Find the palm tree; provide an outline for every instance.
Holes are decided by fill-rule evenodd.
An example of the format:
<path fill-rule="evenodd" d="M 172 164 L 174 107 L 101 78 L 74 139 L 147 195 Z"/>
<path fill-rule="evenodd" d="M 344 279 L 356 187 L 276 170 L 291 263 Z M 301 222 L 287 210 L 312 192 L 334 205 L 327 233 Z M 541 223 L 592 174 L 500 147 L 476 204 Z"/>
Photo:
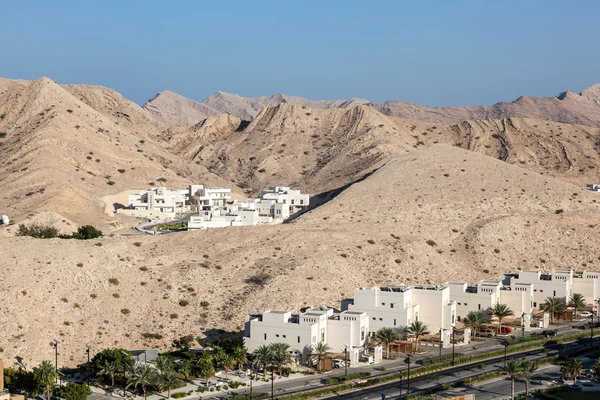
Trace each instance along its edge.
<path fill-rule="evenodd" d="M 376 335 L 376 339 L 380 342 L 386 346 L 386 358 L 389 358 L 390 344 L 394 342 L 399 339 L 400 335 L 397 331 L 390 327 L 384 327 L 377 331 Z"/>
<path fill-rule="evenodd" d="M 183 379 L 188 380 L 192 374 L 193 372 L 193 365 L 191 360 L 184 360 L 177 368 L 177 372 L 183 376 Z"/>
<path fill-rule="evenodd" d="M 579 293 L 574 293 L 569 299 L 569 301 L 568 306 L 573 308 L 574 310 L 574 315 L 577 316 L 577 313 L 578 309 L 582 309 L 585 308 L 587 304 L 583 295 Z"/>
<path fill-rule="evenodd" d="M 600 379 L 600 359 L 598 359 L 595 363 L 593 367 L 592 366 L 592 371 L 596 379 Z"/>
<path fill-rule="evenodd" d="M 43 361 L 38 367 L 34 368 L 34 379 L 37 384 L 41 386 L 45 387 L 46 393 L 46 400 L 50 400 L 50 389 L 56 384 L 57 375 L 55 367 L 50 361 Z"/>
<path fill-rule="evenodd" d="M 415 336 L 416 346 L 416 351 L 418 351 L 419 343 L 419 337 L 423 335 L 429 334 L 429 331 L 426 325 L 421 321 L 416 321 L 412 322 L 407 329 L 407 332 Z"/>
<path fill-rule="evenodd" d="M 215 373 L 215 369 L 214 368 L 213 363 L 210 357 L 200 357 L 197 363 L 196 367 L 198 371 L 199 376 L 206 379 L 206 385 L 208 388 L 210 378 L 214 377 Z"/>
<path fill-rule="evenodd" d="M 540 304 L 540 308 L 544 311 L 549 312 L 551 316 L 551 324 L 553 324 L 555 315 L 564 312 L 566 308 L 566 304 L 562 299 L 555 297 L 547 297 L 544 303 Z"/>
<path fill-rule="evenodd" d="M 266 379 L 266 371 L 268 367 L 272 365 L 273 361 L 273 355 L 272 350 L 270 346 L 264 345 L 260 345 L 252 354 L 254 358 L 253 363 L 257 368 L 263 367 L 263 374 Z"/>
<path fill-rule="evenodd" d="M 136 361 L 132 357 L 128 355 L 127 357 L 122 359 L 119 365 L 118 371 L 117 375 L 122 377 L 125 379 L 125 383 L 123 385 L 123 397 L 125 396 L 126 390 L 126 383 L 129 377 L 135 373 Z"/>
<path fill-rule="evenodd" d="M 168 357 L 163 355 L 159 355 L 155 361 L 155 364 L 158 370 L 162 373 L 173 370 L 174 366 L 172 360 Z"/>
<path fill-rule="evenodd" d="M 500 367 L 502 372 L 510 377 L 511 381 L 511 399 L 515 400 L 514 399 L 514 385 L 515 379 L 521 376 L 523 368 L 522 364 L 519 360 L 509 359 L 505 364 Z"/>
<path fill-rule="evenodd" d="M 528 397 L 529 391 L 529 384 L 532 376 L 538 368 L 539 364 L 534 361 L 521 361 L 521 372 L 520 376 L 525 382 L 526 397 Z"/>
<path fill-rule="evenodd" d="M 491 307 L 490 312 L 492 315 L 498 318 L 498 326 L 497 335 L 501 330 L 501 324 L 503 319 L 510 316 L 514 316 L 514 312 L 505 304 L 500 303 L 496 303 Z"/>
<path fill-rule="evenodd" d="M 282 366 L 291 362 L 292 358 L 289 350 L 290 346 L 284 343 L 272 343 L 268 346 L 271 348 L 272 356 L 272 361 L 273 365 L 277 367 L 280 378 L 282 375 Z"/>
<path fill-rule="evenodd" d="M 326 356 L 326 354 L 332 349 L 324 342 L 318 342 L 313 345 L 311 350 L 311 354 L 310 356 L 311 360 L 315 362 L 317 366 L 317 369 L 320 373 L 321 362 Z"/>
<path fill-rule="evenodd" d="M 247 349 L 243 346 L 237 346 L 235 347 L 234 347 L 231 355 L 237 364 L 239 372 L 241 370 L 243 364 L 248 362 L 248 353 Z"/>
<path fill-rule="evenodd" d="M 153 365 L 146 363 L 137 362 L 135 365 L 135 372 L 128 378 L 128 382 L 127 387 L 132 386 L 137 389 L 141 386 L 145 400 L 147 399 L 147 387 L 152 385 L 156 383 L 158 378 L 158 374 L 156 369 Z"/>
<path fill-rule="evenodd" d="M 580 360 L 576 359 L 571 359 L 566 363 L 568 364 L 568 368 L 573 378 L 574 383 L 575 385 L 577 377 L 581 375 L 582 369 L 582 363 Z"/>
<path fill-rule="evenodd" d="M 472 335 L 476 334 L 481 326 L 486 322 L 486 314 L 482 311 L 469 311 L 467 315 L 464 320 L 464 324 L 472 329 Z"/>
<path fill-rule="evenodd" d="M 176 387 L 180 383 L 180 379 L 178 374 L 173 370 L 167 369 L 169 370 L 161 371 L 158 381 L 159 386 L 163 389 L 168 389 L 168 394 L 167 398 L 170 398 L 172 388 Z"/>
<path fill-rule="evenodd" d="M 230 354 L 226 354 L 220 359 L 219 364 L 224 368 L 225 372 L 225 377 L 227 380 L 228 376 L 228 371 L 236 365 L 236 361 L 233 356 L 229 355 Z"/>
<path fill-rule="evenodd" d="M 99 374 L 110 377 L 111 381 L 111 387 L 115 387 L 115 376 L 119 373 L 120 367 L 115 361 L 108 361 L 110 362 L 105 362 L 103 367 L 102 368 L 99 372 Z"/>

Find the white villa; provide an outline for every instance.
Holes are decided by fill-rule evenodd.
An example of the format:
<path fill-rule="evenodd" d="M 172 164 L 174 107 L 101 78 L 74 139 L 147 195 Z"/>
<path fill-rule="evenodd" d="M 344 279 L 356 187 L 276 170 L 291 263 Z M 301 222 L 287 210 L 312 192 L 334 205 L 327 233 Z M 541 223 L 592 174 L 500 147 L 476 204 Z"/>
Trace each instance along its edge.
<path fill-rule="evenodd" d="M 133 214 L 140 216 L 146 216 L 151 217 L 164 215 L 169 217 L 173 217 L 177 214 L 184 213 L 187 209 L 187 205 L 189 202 L 189 197 L 190 189 L 176 189 L 170 190 L 165 187 L 155 187 L 148 190 L 144 190 L 137 194 L 130 194 L 128 197 L 128 209 L 137 211 Z M 123 210 L 119 210 L 121 213 Z"/>
<path fill-rule="evenodd" d="M 369 332 L 369 321 L 365 312 L 347 311 L 337 313 L 332 309 L 313 308 L 297 315 L 287 311 L 275 311 L 269 310 L 259 314 L 247 316 L 245 324 L 245 343 L 250 353 L 262 345 L 267 345 L 274 342 L 282 342 L 288 344 L 294 357 L 300 362 L 307 362 L 309 353 L 314 345 L 320 342 L 326 343 L 333 352 L 343 352 L 347 347 L 349 360 L 351 366 L 357 365 L 359 353 L 367 344 Z"/>
<path fill-rule="evenodd" d="M 309 206 L 309 195 L 287 187 L 271 186 L 268 190 L 262 191 L 260 198 L 256 198 L 230 204 L 220 203 L 213 199 L 207 203 L 198 206 L 199 214 L 191 217 L 188 223 L 188 230 L 237 226 L 246 226 L 281 222 L 297 212 Z"/>
<path fill-rule="evenodd" d="M 404 285 L 354 289 L 354 301 L 348 305 L 348 310 L 337 313 L 332 309 L 310 309 L 301 315 L 283 311 L 267 311 L 261 314 L 247 316 L 245 326 L 245 342 L 251 352 L 259 346 L 275 342 L 284 342 L 290 345 L 299 361 L 304 361 L 308 350 L 317 342 L 324 341 L 331 347 L 333 352 L 341 352 L 347 345 L 354 357 L 366 348 L 368 340 L 381 328 L 391 327 L 401 331 L 415 321 L 422 321 L 433 335 L 441 331 L 443 347 L 450 345 L 452 328 L 467 316 L 469 311 L 485 311 L 497 303 L 506 304 L 514 313 L 514 318 L 521 322 L 525 330 L 532 330 L 534 314 L 538 313 L 540 305 L 548 297 L 559 297 L 566 301 L 576 292 L 584 296 L 589 309 L 593 309 L 600 299 L 600 271 L 586 271 L 575 273 L 568 269 L 554 269 L 550 274 L 537 271 L 521 271 L 515 274 L 506 274 L 503 280 L 484 280 L 475 285 L 458 282 L 447 282 L 442 285 Z M 547 327 L 548 315 L 544 314 L 542 323 L 543 327 Z M 464 339 L 468 343 L 469 330 L 465 328 Z"/>

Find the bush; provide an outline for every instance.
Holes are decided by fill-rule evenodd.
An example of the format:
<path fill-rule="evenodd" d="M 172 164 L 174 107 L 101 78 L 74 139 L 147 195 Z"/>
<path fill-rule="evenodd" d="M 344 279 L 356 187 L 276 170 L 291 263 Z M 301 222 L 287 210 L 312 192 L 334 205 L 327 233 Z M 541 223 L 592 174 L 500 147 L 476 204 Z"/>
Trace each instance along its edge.
<path fill-rule="evenodd" d="M 54 392 L 56 396 L 66 400 L 85 400 L 93 393 L 88 384 L 84 383 L 80 384 L 73 382 L 69 382 L 66 386 L 60 387 Z"/>
<path fill-rule="evenodd" d="M 186 300 L 180 300 L 179 303 L 180 306 L 186 306 L 190 303 Z"/>
<path fill-rule="evenodd" d="M 131 358 L 131 354 L 127 351 L 123 349 L 117 348 L 112 349 L 106 349 L 101 352 L 97 353 L 91 360 L 92 368 L 96 373 L 103 369 L 105 364 L 114 362 L 119 368 L 123 363 L 124 361 Z"/>
<path fill-rule="evenodd" d="M 177 399 L 183 398 L 187 396 L 187 393 L 183 392 L 172 393 L 171 397 Z"/>
<path fill-rule="evenodd" d="M 90 225 L 84 225 L 86 226 L 79 227 L 77 231 L 78 232 L 73 233 L 72 237 L 75 239 L 82 240 L 94 239 L 103 236 L 103 233 L 101 231 Z"/>
<path fill-rule="evenodd" d="M 109 278 L 109 280 L 108 280 L 110 284 L 115 285 L 119 285 L 120 283 L 120 281 L 116 278 Z"/>
<path fill-rule="evenodd" d="M 59 234 L 58 229 L 51 226 L 44 225 L 33 223 L 28 226 L 23 224 L 19 225 L 16 235 L 19 236 L 26 236 L 43 239 L 56 238 Z"/>
<path fill-rule="evenodd" d="M 256 275 L 250 277 L 245 280 L 246 283 L 251 284 L 257 286 L 264 286 L 272 277 L 270 274 L 263 272 Z"/>

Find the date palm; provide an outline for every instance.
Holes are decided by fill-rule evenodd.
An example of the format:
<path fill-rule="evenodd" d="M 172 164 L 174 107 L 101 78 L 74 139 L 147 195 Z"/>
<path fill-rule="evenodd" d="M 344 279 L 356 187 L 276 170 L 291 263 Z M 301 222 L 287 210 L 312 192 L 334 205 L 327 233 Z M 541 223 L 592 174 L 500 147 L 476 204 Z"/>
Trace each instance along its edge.
<path fill-rule="evenodd" d="M 378 330 L 376 334 L 376 339 L 380 342 L 386 346 L 386 358 L 389 358 L 390 346 L 392 343 L 399 339 L 400 335 L 397 331 L 390 327 L 385 327 Z"/>
<path fill-rule="evenodd" d="M 509 376 L 511 380 L 511 400 L 515 398 L 514 394 L 515 390 L 514 385 L 515 379 L 521 376 L 523 370 L 523 366 L 521 362 L 517 360 L 511 359 L 504 363 L 500 368 L 503 373 L 504 374 Z"/>
<path fill-rule="evenodd" d="M 573 378 L 574 384 L 576 383 L 576 379 L 581 375 L 582 369 L 582 363 L 580 360 L 576 359 L 571 359 L 567 361 L 568 368 Z"/>
<path fill-rule="evenodd" d="M 233 348 L 232 354 L 231 354 L 236 363 L 237 363 L 238 371 L 241 371 L 242 365 L 248 362 L 248 353 L 247 349 L 243 346 L 237 346 Z"/>
<path fill-rule="evenodd" d="M 320 373 L 321 369 L 321 361 L 325 358 L 327 354 L 331 349 L 325 342 L 318 342 L 313 345 L 311 351 L 310 359 L 317 364 L 317 369 Z"/>
<path fill-rule="evenodd" d="M 233 356 L 232 356 L 228 354 L 224 354 L 219 361 L 219 364 L 224 368 L 225 374 L 225 378 L 228 379 L 228 371 L 236 365 L 236 361 Z"/>
<path fill-rule="evenodd" d="M 554 322 L 555 314 L 559 314 L 564 312 L 566 308 L 565 302 L 561 299 L 557 297 L 547 297 L 544 303 L 540 304 L 540 308 L 544 311 L 549 312 L 551 317 L 551 324 L 555 323 Z"/>
<path fill-rule="evenodd" d="M 273 343 L 268 346 L 271 348 L 272 356 L 272 363 L 278 370 L 279 374 L 281 378 L 282 372 L 282 366 L 287 364 L 291 362 L 290 345 L 283 343 Z"/>
<path fill-rule="evenodd" d="M 111 387 L 115 387 L 115 376 L 119 374 L 120 368 L 120 367 L 115 361 L 111 361 L 109 362 L 105 362 L 102 368 L 99 372 L 100 375 L 103 375 L 111 378 Z"/>
<path fill-rule="evenodd" d="M 513 311 L 505 304 L 500 303 L 496 303 L 491 307 L 490 311 L 491 315 L 492 315 L 498 318 L 498 322 L 497 335 L 501 330 L 502 324 L 502 320 L 507 317 L 512 316 L 514 316 L 514 311 Z"/>
<path fill-rule="evenodd" d="M 253 358 L 253 365 L 259 368 L 263 367 L 263 375 L 266 379 L 266 372 L 268 367 L 272 366 L 273 362 L 273 353 L 271 347 L 266 345 L 260 345 L 252 354 Z"/>
<path fill-rule="evenodd" d="M 469 311 L 467 315 L 464 320 L 464 324 L 472 329 L 472 335 L 476 335 L 480 328 L 486 321 L 486 314 L 482 311 Z"/>
<path fill-rule="evenodd" d="M 529 384 L 533 375 L 540 365 L 536 362 L 527 360 L 521 362 L 521 372 L 520 377 L 524 380 L 525 384 L 526 397 L 528 397 L 529 391 Z"/>
<path fill-rule="evenodd" d="M 206 380 L 206 386 L 208 387 L 210 379 L 215 376 L 215 371 L 213 363 L 211 357 L 201 357 L 198 361 L 196 366 L 198 373 L 198 375 Z"/>
<path fill-rule="evenodd" d="M 158 370 L 162 373 L 168 371 L 170 371 L 174 369 L 174 365 L 172 360 L 168 357 L 163 355 L 159 355 L 155 361 L 155 364 Z"/>
<path fill-rule="evenodd" d="M 574 315 L 577 316 L 577 311 L 586 307 L 587 304 L 583 295 L 579 293 L 574 293 L 569 299 L 569 301 L 568 306 L 573 308 L 574 310 Z"/>
<path fill-rule="evenodd" d="M 419 337 L 423 335 L 429 334 L 429 331 L 427 326 L 421 321 L 416 321 L 412 322 L 407 328 L 407 332 L 415 336 L 416 346 L 416 351 L 418 351 L 419 345 Z"/>
<path fill-rule="evenodd" d="M 148 386 L 152 386 L 157 382 L 158 378 L 158 373 L 156 368 L 152 364 L 136 362 L 134 370 L 135 371 L 128 379 L 127 388 L 132 386 L 137 389 L 141 387 L 143 394 L 145 400 L 147 399 L 147 390 Z"/>
<path fill-rule="evenodd" d="M 51 399 L 50 394 L 51 388 L 55 385 L 57 377 L 55 366 L 49 361 L 43 361 L 39 366 L 34 368 L 33 374 L 35 382 L 41 386 L 45 387 L 46 395 L 47 400 Z"/>
<path fill-rule="evenodd" d="M 171 370 L 162 371 L 158 379 L 158 386 L 162 389 L 168 389 L 168 394 L 167 398 L 171 398 L 171 391 L 173 388 L 178 386 L 181 381 L 178 373 L 171 369 Z"/>

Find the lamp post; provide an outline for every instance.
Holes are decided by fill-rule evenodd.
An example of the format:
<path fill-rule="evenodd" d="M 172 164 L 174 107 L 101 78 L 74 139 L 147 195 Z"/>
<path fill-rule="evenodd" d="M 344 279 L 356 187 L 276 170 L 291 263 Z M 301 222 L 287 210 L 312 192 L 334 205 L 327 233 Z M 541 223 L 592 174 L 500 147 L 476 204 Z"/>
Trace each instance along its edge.
<path fill-rule="evenodd" d="M 597 311 L 596 309 L 597 315 L 597 322 L 600 323 L 600 297 L 596 300 L 597 306 Z"/>
<path fill-rule="evenodd" d="M 86 345 L 87 361 L 89 365 L 90 362 L 90 355 L 92 348 L 92 346 L 88 344 Z"/>
<path fill-rule="evenodd" d="M 408 358 L 408 362 L 407 379 L 407 397 L 410 393 L 410 360 L 411 354 L 409 353 L 407 353 Z"/>
<path fill-rule="evenodd" d="M 523 311 L 522 316 L 522 322 L 521 326 L 522 334 L 522 339 L 525 335 L 525 314 Z"/>
<path fill-rule="evenodd" d="M 594 323 L 593 312 L 591 316 L 590 315 L 591 320 L 590 327 L 591 332 L 590 333 L 590 345 L 592 349 L 594 348 L 593 337 L 594 336 L 593 331 Z"/>
<path fill-rule="evenodd" d="M 271 400 L 275 399 L 274 398 L 274 369 L 272 365 L 271 367 Z"/>
<path fill-rule="evenodd" d="M 506 366 L 507 360 L 507 348 L 509 345 L 509 343 L 503 339 L 502 344 L 504 347 L 504 363 Z"/>
<path fill-rule="evenodd" d="M 55 365 L 56 379 L 56 383 L 58 383 L 58 346 L 60 343 L 60 341 L 54 338 L 52 346 L 54 347 L 55 351 Z"/>
<path fill-rule="evenodd" d="M 452 366 L 455 366 L 455 326 L 452 326 Z"/>
<path fill-rule="evenodd" d="M 252 365 L 250 372 L 250 396 L 252 399 L 253 388 L 254 370 Z"/>
<path fill-rule="evenodd" d="M 344 345 L 344 375 L 347 375 L 347 351 L 348 353 L 347 345 Z"/>

